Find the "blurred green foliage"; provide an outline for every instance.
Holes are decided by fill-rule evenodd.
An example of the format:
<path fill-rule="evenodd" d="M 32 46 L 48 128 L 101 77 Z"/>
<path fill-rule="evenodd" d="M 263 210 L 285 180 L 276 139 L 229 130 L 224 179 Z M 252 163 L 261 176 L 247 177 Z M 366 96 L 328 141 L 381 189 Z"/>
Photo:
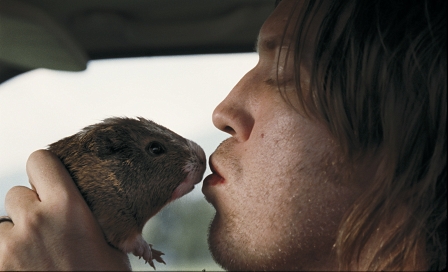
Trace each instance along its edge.
<path fill-rule="evenodd" d="M 147 242 L 152 244 L 154 248 L 165 253 L 164 258 L 166 265 L 155 262 L 157 271 L 201 271 L 205 269 L 207 271 L 223 271 L 213 260 L 208 249 L 207 238 L 208 229 L 212 218 L 214 214 L 214 208 L 202 197 L 198 197 L 190 194 L 170 204 L 155 216 L 149 220 L 143 230 L 143 236 Z M 149 271 L 154 270 L 147 263 L 130 254 L 131 265 L 133 270 L 145 270 Z"/>

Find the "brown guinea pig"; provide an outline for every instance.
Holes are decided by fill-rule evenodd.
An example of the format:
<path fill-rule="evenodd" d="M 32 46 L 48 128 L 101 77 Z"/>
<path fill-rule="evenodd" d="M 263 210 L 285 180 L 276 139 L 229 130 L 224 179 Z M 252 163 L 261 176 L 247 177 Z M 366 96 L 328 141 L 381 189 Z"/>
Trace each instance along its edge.
<path fill-rule="evenodd" d="M 145 223 L 168 203 L 180 197 L 193 190 L 195 184 L 201 181 L 206 167 L 206 160 L 204 151 L 199 145 L 178 135 L 170 130 L 144 118 L 137 119 L 125 118 L 109 118 L 100 123 L 86 127 L 78 133 L 49 145 L 49 150 L 57 155 L 66 167 L 87 203 L 98 221 L 108 242 L 122 251 L 144 258 L 154 268 L 153 259 L 165 263 L 160 257 L 163 253 L 155 249 L 143 239 L 141 234 Z"/>

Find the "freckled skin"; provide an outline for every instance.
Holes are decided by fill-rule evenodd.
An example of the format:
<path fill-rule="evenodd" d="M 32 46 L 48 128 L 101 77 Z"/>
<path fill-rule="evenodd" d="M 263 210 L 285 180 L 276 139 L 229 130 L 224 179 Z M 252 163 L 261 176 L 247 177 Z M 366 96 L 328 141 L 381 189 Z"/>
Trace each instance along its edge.
<path fill-rule="evenodd" d="M 347 171 L 344 161 L 336 144 L 324 126 L 299 114 L 282 97 L 275 84 L 270 83 L 275 77 L 277 55 L 279 50 L 278 41 L 269 41 L 270 46 L 260 45 L 282 31 L 288 13 L 295 1 L 282 1 L 280 5 L 262 27 L 259 38 L 259 62 L 252 70 L 247 73 L 214 111 L 213 120 L 216 127 L 233 135 L 220 145 L 210 159 L 217 172 L 224 178 L 222 183 L 203 186 L 203 193 L 217 211 L 210 228 L 209 239 L 210 249 L 216 261 L 228 270 L 327 270 L 338 269 L 332 251 L 338 227 L 345 212 L 360 192 L 359 188 L 345 183 Z M 307 83 L 307 74 L 304 70 L 302 80 Z"/>

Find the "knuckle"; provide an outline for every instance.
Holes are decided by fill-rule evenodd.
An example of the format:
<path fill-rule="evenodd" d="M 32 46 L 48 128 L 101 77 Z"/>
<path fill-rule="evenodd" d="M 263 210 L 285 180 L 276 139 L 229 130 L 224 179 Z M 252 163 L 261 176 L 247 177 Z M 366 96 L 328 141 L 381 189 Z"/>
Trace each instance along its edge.
<path fill-rule="evenodd" d="M 17 199 L 20 194 L 20 190 L 21 191 L 23 190 L 23 186 L 15 186 L 11 188 L 10 188 L 6 194 L 5 198 L 5 202 L 8 202 L 14 199 Z"/>
<path fill-rule="evenodd" d="M 38 232 L 41 226 L 44 222 L 44 216 L 38 209 L 37 211 L 28 213 L 24 223 L 21 223 L 26 225 L 26 229 L 29 234 L 28 236 L 32 236 L 34 234 Z"/>

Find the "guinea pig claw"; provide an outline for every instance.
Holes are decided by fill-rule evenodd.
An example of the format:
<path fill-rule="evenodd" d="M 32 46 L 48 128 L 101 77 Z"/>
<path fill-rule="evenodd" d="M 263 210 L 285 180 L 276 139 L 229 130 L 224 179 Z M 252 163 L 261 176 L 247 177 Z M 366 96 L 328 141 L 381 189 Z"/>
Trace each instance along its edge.
<path fill-rule="evenodd" d="M 153 267 L 154 270 L 156 270 L 154 263 L 151 261 L 149 263 L 151 267 Z M 147 262 L 146 261 L 146 263 L 147 263 Z"/>
<path fill-rule="evenodd" d="M 162 258 L 161 255 L 164 255 L 164 253 L 160 251 L 155 249 L 151 249 L 152 251 L 152 258 L 156 260 L 157 262 L 161 263 L 166 264 Z"/>

